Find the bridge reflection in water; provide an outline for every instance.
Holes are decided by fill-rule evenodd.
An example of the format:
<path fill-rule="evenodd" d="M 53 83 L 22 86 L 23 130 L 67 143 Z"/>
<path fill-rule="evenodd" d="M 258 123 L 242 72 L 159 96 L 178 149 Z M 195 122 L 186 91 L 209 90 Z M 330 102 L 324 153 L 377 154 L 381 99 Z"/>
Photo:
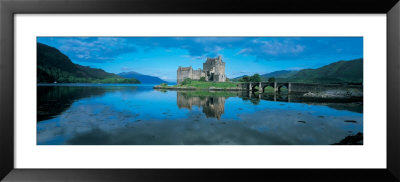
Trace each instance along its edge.
<path fill-rule="evenodd" d="M 291 97 L 295 97 L 293 95 L 287 94 L 271 93 L 267 94 L 263 93 L 247 92 L 240 92 L 239 98 L 240 96 L 243 100 L 254 99 L 252 100 L 256 99 L 263 100 L 274 101 L 287 102 L 291 102 Z M 298 100 L 296 101 L 300 102 L 300 100 Z"/>

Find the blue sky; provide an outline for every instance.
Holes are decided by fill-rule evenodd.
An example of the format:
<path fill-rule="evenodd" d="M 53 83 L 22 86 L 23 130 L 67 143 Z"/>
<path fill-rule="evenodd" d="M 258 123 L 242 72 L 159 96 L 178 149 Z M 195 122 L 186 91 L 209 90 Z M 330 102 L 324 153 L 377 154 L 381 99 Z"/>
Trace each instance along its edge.
<path fill-rule="evenodd" d="M 263 74 L 275 71 L 284 70 L 295 70 L 307 68 L 316 68 L 341 60 L 349 60 L 363 57 L 363 37 L 38 37 L 37 41 L 59 49 L 63 53 L 67 55 L 74 63 L 86 66 L 103 69 L 108 72 L 115 73 L 134 71 L 140 73 L 148 75 L 156 76 L 169 81 L 176 81 L 176 71 L 179 66 L 192 66 L 194 69 L 201 68 L 207 57 L 217 57 L 219 54 L 226 63 L 226 73 L 228 78 L 232 78 L 244 75 L 251 75 L 255 73 Z"/>

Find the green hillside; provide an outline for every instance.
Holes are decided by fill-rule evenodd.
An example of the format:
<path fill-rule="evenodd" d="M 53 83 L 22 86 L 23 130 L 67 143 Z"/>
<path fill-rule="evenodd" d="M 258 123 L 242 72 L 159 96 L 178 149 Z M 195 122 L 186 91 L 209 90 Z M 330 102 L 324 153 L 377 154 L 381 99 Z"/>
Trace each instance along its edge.
<path fill-rule="evenodd" d="M 298 72 L 297 70 L 283 70 L 281 71 L 276 71 L 269 73 L 261 75 L 262 78 L 266 78 L 267 79 L 272 77 L 277 78 L 286 78 L 292 76 Z"/>
<path fill-rule="evenodd" d="M 45 44 L 37 43 L 37 83 L 55 83 L 53 82 L 61 83 L 141 83 L 135 79 L 129 79 L 123 78 L 115 74 L 106 72 L 101 69 L 92 68 L 72 63 L 70 59 L 66 55 L 62 53 L 57 49 L 46 45 Z"/>
<path fill-rule="evenodd" d="M 363 58 L 347 61 L 340 61 L 315 69 L 305 69 L 297 71 L 282 70 L 260 75 L 262 81 L 266 81 L 270 78 L 275 78 L 276 81 L 281 82 L 291 82 L 314 83 L 344 83 L 361 84 L 363 81 Z M 232 78 L 231 81 L 236 82 L 240 81 L 244 77 L 251 77 L 244 74 L 243 76 Z"/>
<path fill-rule="evenodd" d="M 304 69 L 299 71 L 295 74 L 287 78 L 277 78 L 278 81 L 298 82 L 311 83 L 363 83 L 363 59 L 355 59 L 357 60 L 344 61 L 340 61 L 315 69 Z"/>

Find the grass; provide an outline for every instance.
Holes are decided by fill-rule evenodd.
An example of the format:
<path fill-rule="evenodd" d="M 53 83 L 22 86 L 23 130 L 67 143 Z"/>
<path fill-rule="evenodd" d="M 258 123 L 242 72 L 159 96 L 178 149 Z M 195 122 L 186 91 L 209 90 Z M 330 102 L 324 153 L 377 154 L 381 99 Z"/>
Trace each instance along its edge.
<path fill-rule="evenodd" d="M 237 88 L 237 83 L 229 82 L 211 82 L 192 80 L 186 80 L 181 83 L 177 85 L 172 86 L 168 86 L 168 85 L 164 83 L 159 85 L 158 86 L 166 88 L 196 88 L 201 89 L 216 88 L 220 88 L 224 89 L 229 88 Z"/>
<path fill-rule="evenodd" d="M 274 93 L 275 91 L 275 89 L 274 88 L 269 86 L 270 87 L 265 87 L 264 89 L 264 93 Z"/>
<path fill-rule="evenodd" d="M 181 84 L 177 86 L 183 87 L 187 87 L 202 88 L 209 88 L 213 87 L 218 88 L 236 88 L 237 86 L 237 84 L 236 83 L 228 82 L 211 82 L 193 81 L 188 82 L 190 83 Z"/>

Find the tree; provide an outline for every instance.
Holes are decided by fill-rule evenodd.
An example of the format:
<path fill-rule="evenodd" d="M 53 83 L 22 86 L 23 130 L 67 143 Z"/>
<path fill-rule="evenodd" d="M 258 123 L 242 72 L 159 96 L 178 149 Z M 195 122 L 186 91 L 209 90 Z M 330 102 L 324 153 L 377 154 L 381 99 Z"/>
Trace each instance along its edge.
<path fill-rule="evenodd" d="M 261 78 L 259 74 L 254 74 L 254 75 L 250 77 L 250 81 L 253 82 L 261 82 Z"/>
<path fill-rule="evenodd" d="M 205 77 L 201 77 L 199 81 L 205 82 L 206 81 Z"/>
<path fill-rule="evenodd" d="M 275 82 L 275 78 L 274 77 L 270 77 L 268 80 L 268 82 Z"/>
<path fill-rule="evenodd" d="M 241 78 L 238 80 L 241 82 L 249 82 L 250 80 L 251 79 L 247 76 L 245 76 Z"/>
<path fill-rule="evenodd" d="M 181 82 L 181 85 L 187 85 L 191 83 L 193 81 L 189 78 L 185 78 L 183 82 Z"/>

